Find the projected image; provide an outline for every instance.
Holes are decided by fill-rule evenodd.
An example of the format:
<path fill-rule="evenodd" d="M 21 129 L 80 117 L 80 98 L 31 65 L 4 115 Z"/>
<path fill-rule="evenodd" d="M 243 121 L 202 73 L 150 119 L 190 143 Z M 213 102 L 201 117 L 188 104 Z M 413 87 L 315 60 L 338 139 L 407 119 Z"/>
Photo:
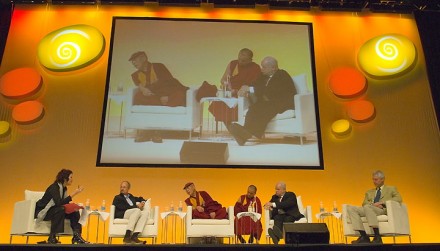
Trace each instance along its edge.
<path fill-rule="evenodd" d="M 97 162 L 97 166 L 139 166 L 249 168 L 294 168 L 319 169 L 323 167 L 317 108 L 312 25 L 305 23 L 177 19 L 114 17 L 100 140 Z"/>

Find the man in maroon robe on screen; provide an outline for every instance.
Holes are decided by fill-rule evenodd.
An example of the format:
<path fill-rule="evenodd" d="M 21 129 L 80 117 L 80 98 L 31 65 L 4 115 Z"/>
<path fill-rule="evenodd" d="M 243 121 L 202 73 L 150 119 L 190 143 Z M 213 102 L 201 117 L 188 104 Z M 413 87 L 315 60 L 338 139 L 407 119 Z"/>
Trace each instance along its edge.
<path fill-rule="evenodd" d="M 177 79 L 173 77 L 169 70 L 161 63 L 153 63 L 149 62 L 146 53 L 142 51 L 132 54 L 129 60 L 137 70 L 131 76 L 134 83 L 140 90 L 136 93 L 133 98 L 134 105 L 145 105 L 172 106 L 170 107 L 179 106 L 186 106 L 186 91 L 188 87 L 183 86 Z"/>
<path fill-rule="evenodd" d="M 195 187 L 194 183 L 190 182 L 184 185 L 184 189 L 189 196 L 185 201 L 186 204 L 193 207 L 192 214 L 193 219 L 226 219 L 227 215 L 226 208 L 222 207 L 222 205 L 216 201 L 212 199 L 208 193 L 204 191 L 197 191 Z"/>
<path fill-rule="evenodd" d="M 253 185 L 249 185 L 246 195 L 241 195 L 238 199 L 234 207 L 234 215 L 236 216 L 235 223 L 235 232 L 239 241 L 242 243 L 246 243 L 246 242 L 242 235 L 249 235 L 248 243 L 253 243 L 255 238 L 258 242 L 261 236 L 262 232 L 262 225 L 260 219 L 255 218 L 251 218 L 251 216 L 243 216 L 238 219 L 236 214 L 243 212 L 251 212 L 260 214 L 260 218 L 262 214 L 262 207 L 260 199 L 256 195 L 257 188 Z"/>
<path fill-rule="evenodd" d="M 253 61 L 253 53 L 250 49 L 244 48 L 239 51 L 238 59 L 232 61 L 228 64 L 224 73 L 221 80 L 221 88 L 225 87 L 225 89 L 230 91 L 232 97 L 237 97 L 238 90 L 244 85 L 250 85 L 254 84 L 255 80 L 261 75 L 261 71 L 260 66 Z M 229 108 L 224 102 L 220 101 L 215 101 L 210 105 L 209 110 L 214 116 L 217 121 L 223 122 L 227 125 L 233 121 L 237 121 L 238 116 L 237 107 Z"/>
<path fill-rule="evenodd" d="M 133 105 L 167 106 L 173 107 L 180 106 L 186 106 L 186 91 L 189 89 L 183 85 L 175 78 L 172 75 L 163 63 L 153 63 L 149 62 L 146 53 L 142 51 L 138 51 L 130 56 L 129 60 L 137 70 L 133 73 L 131 75 L 133 82 L 138 88 L 133 95 Z M 162 143 L 162 137 L 158 131 L 138 130 L 135 142 L 143 142 L 152 140 L 155 143 Z"/>

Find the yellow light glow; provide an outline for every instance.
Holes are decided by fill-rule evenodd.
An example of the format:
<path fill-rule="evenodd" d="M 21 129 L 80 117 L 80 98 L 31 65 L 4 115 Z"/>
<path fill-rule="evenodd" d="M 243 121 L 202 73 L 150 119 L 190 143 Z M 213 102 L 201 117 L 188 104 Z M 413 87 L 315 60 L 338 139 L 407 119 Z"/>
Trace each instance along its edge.
<path fill-rule="evenodd" d="M 359 51 L 358 56 L 359 65 L 364 71 L 374 77 L 389 77 L 401 74 L 408 70 L 414 65 L 417 53 L 414 44 L 405 36 L 397 34 L 386 34 L 371 39 L 362 45 Z"/>
<path fill-rule="evenodd" d="M 0 137 L 2 137 L 8 134 L 10 130 L 10 126 L 9 122 L 5 121 L 0 121 Z"/>
<path fill-rule="evenodd" d="M 88 65 L 96 61 L 102 55 L 105 48 L 105 39 L 101 32 L 92 26 L 84 25 L 74 25 L 59 29 L 48 34 L 40 42 L 38 48 L 38 57 L 42 65 L 48 69 L 54 71 L 67 71 L 79 69 Z"/>
<path fill-rule="evenodd" d="M 349 121 L 345 119 L 341 119 L 334 122 L 333 123 L 331 127 L 332 131 L 332 133 L 336 136 L 344 136 L 350 133 L 351 131 L 351 125 Z"/>

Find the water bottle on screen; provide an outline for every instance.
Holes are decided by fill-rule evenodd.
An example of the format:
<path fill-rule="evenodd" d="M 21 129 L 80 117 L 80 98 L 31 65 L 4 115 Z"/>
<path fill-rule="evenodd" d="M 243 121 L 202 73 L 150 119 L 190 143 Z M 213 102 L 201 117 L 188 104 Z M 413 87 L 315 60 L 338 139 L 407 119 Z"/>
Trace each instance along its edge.
<path fill-rule="evenodd" d="M 338 210 L 337 205 L 335 200 L 333 203 L 333 212 L 338 212 Z"/>
<path fill-rule="evenodd" d="M 90 199 L 87 199 L 85 204 L 85 208 L 86 210 L 90 210 Z"/>
<path fill-rule="evenodd" d="M 171 202 L 170 209 L 171 212 L 174 212 L 174 206 L 173 202 Z"/>
<path fill-rule="evenodd" d="M 106 204 L 105 200 L 103 200 L 101 206 L 101 211 L 105 211 L 106 209 L 106 207 L 105 202 Z"/>
<path fill-rule="evenodd" d="M 179 201 L 178 210 L 178 212 L 182 212 L 183 210 L 183 205 L 182 201 Z"/>
<path fill-rule="evenodd" d="M 324 206 L 322 200 L 320 203 L 320 211 L 321 213 L 325 212 Z"/>

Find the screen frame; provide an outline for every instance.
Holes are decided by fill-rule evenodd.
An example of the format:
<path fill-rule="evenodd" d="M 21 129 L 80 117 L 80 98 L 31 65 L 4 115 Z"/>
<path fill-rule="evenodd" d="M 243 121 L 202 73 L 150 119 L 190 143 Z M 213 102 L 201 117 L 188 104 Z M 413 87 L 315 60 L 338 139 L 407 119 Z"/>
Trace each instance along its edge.
<path fill-rule="evenodd" d="M 263 21 L 253 20 L 196 19 L 190 18 L 171 18 L 149 17 L 113 16 L 111 36 L 109 51 L 108 64 L 104 97 L 100 134 L 97 156 L 96 166 L 101 167 L 160 167 L 183 168 L 231 168 L 254 169 L 299 169 L 324 170 L 322 143 L 320 125 L 316 75 L 315 54 L 314 47 L 313 24 L 308 22 Z M 116 22 L 119 20 L 175 21 L 182 22 L 197 22 L 220 23 L 255 24 L 278 24 L 299 25 L 307 27 L 309 45 L 310 62 L 311 86 L 313 94 L 315 110 L 316 132 L 316 139 L 318 155 L 318 160 L 319 164 L 311 166 L 307 165 L 257 165 L 253 164 L 233 165 L 223 164 L 201 163 L 182 163 L 178 164 L 174 163 L 115 163 L 102 161 L 102 155 L 103 143 L 105 135 L 105 128 L 108 121 L 106 121 L 109 107 L 109 95 L 112 88 L 110 82 L 112 71 L 113 54 L 115 43 Z M 122 109 L 121 114 L 122 117 Z"/>

